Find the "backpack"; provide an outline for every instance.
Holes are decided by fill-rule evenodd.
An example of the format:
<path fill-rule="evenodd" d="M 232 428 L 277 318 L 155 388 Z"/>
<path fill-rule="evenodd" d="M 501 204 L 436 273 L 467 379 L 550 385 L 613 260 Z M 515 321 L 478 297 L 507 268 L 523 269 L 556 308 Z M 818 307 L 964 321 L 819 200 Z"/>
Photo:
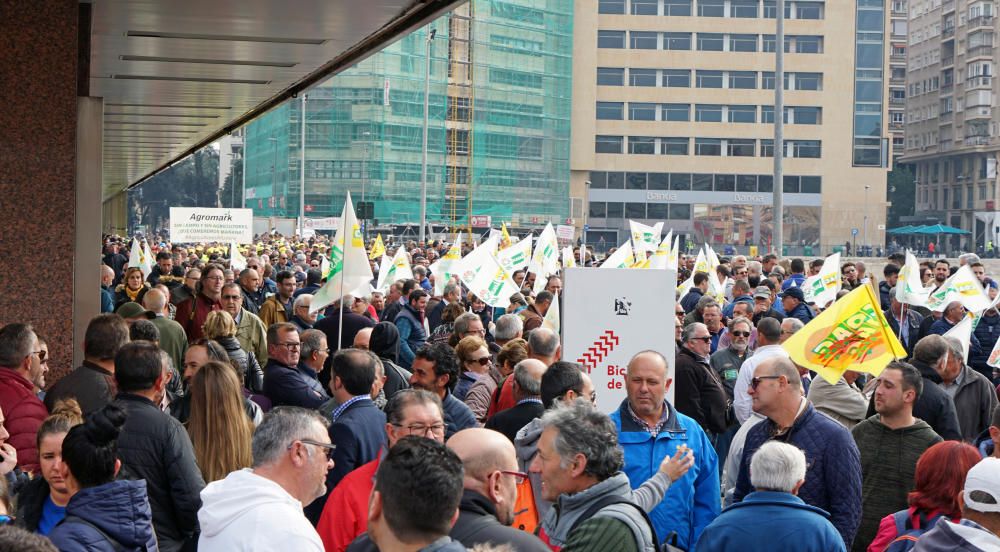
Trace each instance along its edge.
<path fill-rule="evenodd" d="M 568 534 L 572 534 L 581 524 L 589 520 L 606 507 L 617 504 L 628 504 L 637 510 L 645 521 L 652 537 L 652 541 L 659 552 L 683 552 L 676 544 L 677 537 L 676 532 L 672 532 L 662 544 L 658 539 L 655 528 L 652 521 L 645 510 L 630 500 L 620 495 L 604 495 L 589 506 L 577 519 L 570 528 Z"/>
<path fill-rule="evenodd" d="M 896 530 L 897 537 L 890 542 L 883 552 L 907 552 L 912 550 L 915 546 L 920 536 L 933 528 L 942 515 L 938 515 L 925 521 L 922 516 L 918 515 L 913 518 L 916 522 L 916 526 L 912 523 L 909 510 L 902 510 L 893 514 Z M 923 520 L 924 524 L 920 525 Z"/>

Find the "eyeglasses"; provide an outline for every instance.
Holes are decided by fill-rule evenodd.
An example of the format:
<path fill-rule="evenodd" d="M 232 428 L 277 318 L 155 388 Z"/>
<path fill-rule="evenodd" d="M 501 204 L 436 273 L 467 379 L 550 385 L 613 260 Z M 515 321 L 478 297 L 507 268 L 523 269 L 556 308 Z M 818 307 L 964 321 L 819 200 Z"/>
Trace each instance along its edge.
<path fill-rule="evenodd" d="M 492 361 L 491 357 L 482 357 L 484 358 L 474 359 L 468 359 L 467 362 L 472 362 L 477 363 L 482 366 L 485 366 L 491 363 Z"/>
<path fill-rule="evenodd" d="M 731 334 L 736 337 L 749 337 L 752 333 L 748 331 L 732 331 Z"/>
<path fill-rule="evenodd" d="M 712 338 L 711 336 L 706 336 L 702 337 L 692 337 L 689 339 L 694 340 L 699 340 L 704 342 L 707 343 L 711 342 Z"/>
<path fill-rule="evenodd" d="M 473 334 L 477 335 L 484 336 L 486 333 L 485 329 L 481 329 L 477 330 L 470 330 L 465 333 L 465 337 Z"/>
<path fill-rule="evenodd" d="M 442 423 L 442 424 L 425 425 L 419 424 L 404 426 L 400 424 L 392 424 L 393 426 L 398 427 L 407 431 L 409 435 L 425 436 L 429 430 L 434 435 L 444 435 L 446 425 Z"/>
<path fill-rule="evenodd" d="M 768 379 L 779 379 L 784 376 L 778 375 L 771 375 L 769 376 L 756 376 L 751 379 L 750 386 L 751 389 L 756 390 L 762 381 Z"/>
<path fill-rule="evenodd" d="M 515 482 L 518 486 L 522 484 L 527 480 L 528 476 L 526 473 L 517 471 L 501 470 L 500 469 L 500 473 L 511 476 L 515 478 Z"/>
<path fill-rule="evenodd" d="M 277 343 L 274 345 L 283 347 L 289 350 L 296 350 L 300 348 L 302 343 L 298 342 L 293 342 L 295 343 Z"/>
<path fill-rule="evenodd" d="M 208 276 L 203 279 L 208 280 L 221 281 L 225 279 L 224 276 Z"/>
<path fill-rule="evenodd" d="M 325 449 L 325 453 L 327 460 L 332 459 L 334 453 L 336 449 L 336 445 L 329 443 L 325 443 L 307 439 L 300 439 L 296 441 L 306 444 L 320 447 Z M 294 444 L 294 442 L 288 445 L 287 450 L 291 450 Z"/>
<path fill-rule="evenodd" d="M 254 270 L 259 270 L 260 267 L 258 266 L 249 266 L 246 268 Z"/>

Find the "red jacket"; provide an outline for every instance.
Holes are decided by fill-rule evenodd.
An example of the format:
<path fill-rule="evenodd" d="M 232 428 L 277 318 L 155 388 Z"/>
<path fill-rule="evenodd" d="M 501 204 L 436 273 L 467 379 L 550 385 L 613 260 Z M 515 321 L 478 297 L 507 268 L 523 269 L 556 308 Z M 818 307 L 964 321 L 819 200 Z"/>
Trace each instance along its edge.
<path fill-rule="evenodd" d="M 326 552 L 343 552 L 352 541 L 367 530 L 368 503 L 374 484 L 374 479 L 381 456 L 381 452 L 377 458 L 357 468 L 342 479 L 329 495 L 317 526 L 317 531 L 324 545 Z"/>
<path fill-rule="evenodd" d="M 209 313 L 213 311 L 222 309 L 221 303 L 213 301 L 203 294 L 200 293 L 195 296 L 185 300 L 178 304 L 175 316 L 175 320 L 184 328 L 188 341 L 193 342 L 203 337 L 203 325 Z"/>
<path fill-rule="evenodd" d="M 42 402 L 34 393 L 32 383 L 17 372 L 11 369 L 1 368 L 0 373 L 0 403 L 5 419 L 3 425 L 10 435 L 7 441 L 17 450 L 18 464 L 24 471 L 36 473 L 40 470 L 36 438 L 39 427 L 48 415 L 48 411 Z"/>

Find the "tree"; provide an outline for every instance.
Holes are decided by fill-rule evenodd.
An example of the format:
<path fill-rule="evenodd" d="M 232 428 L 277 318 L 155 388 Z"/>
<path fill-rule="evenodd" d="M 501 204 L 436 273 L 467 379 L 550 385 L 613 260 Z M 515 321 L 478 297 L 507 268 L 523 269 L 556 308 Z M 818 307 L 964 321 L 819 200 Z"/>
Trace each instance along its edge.
<path fill-rule="evenodd" d="M 887 228 L 893 228 L 901 226 L 899 218 L 914 215 L 916 190 L 914 173 L 909 165 L 895 165 L 888 174 L 887 191 L 887 198 L 891 203 L 887 216 Z"/>
<path fill-rule="evenodd" d="M 200 150 L 149 179 L 136 189 L 129 192 L 130 214 L 129 227 L 143 226 L 149 231 L 164 229 L 168 226 L 170 207 L 219 207 L 219 188 L 218 183 L 219 155 L 216 149 L 210 146 Z"/>
<path fill-rule="evenodd" d="M 242 176 L 243 170 L 243 161 L 234 155 L 229 174 L 225 178 L 224 183 L 219 195 L 221 206 L 231 208 L 242 208 L 243 204 Z"/>

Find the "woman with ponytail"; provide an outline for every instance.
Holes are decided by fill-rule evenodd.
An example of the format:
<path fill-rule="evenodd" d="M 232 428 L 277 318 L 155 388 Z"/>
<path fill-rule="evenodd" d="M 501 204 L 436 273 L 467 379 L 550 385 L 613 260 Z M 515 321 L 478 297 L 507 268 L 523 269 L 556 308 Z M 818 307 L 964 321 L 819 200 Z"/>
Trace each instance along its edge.
<path fill-rule="evenodd" d="M 61 552 L 78 552 L 157 551 L 158 547 L 152 524 L 152 516 L 144 480 L 115 480 L 122 463 L 118 457 L 117 440 L 126 418 L 126 412 L 113 403 L 91 414 L 83 424 L 72 427 L 65 436 L 62 447 L 62 475 L 70 497 L 66 510 L 66 516 L 48 535 Z"/>

